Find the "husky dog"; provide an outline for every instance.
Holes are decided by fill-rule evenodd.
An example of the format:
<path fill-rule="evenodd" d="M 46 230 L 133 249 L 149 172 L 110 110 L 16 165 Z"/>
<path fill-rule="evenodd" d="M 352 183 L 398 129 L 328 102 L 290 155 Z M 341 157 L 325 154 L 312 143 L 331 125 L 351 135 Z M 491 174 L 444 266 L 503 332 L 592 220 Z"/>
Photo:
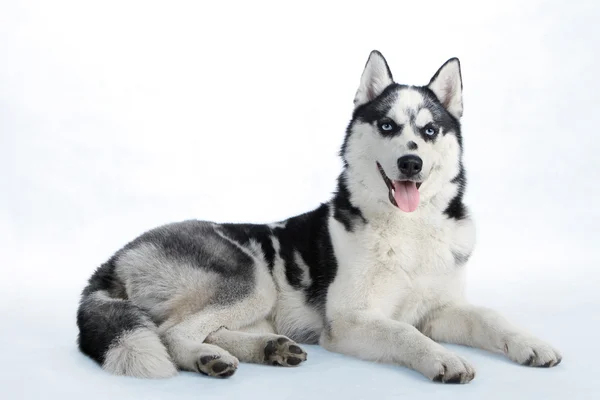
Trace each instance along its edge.
<path fill-rule="evenodd" d="M 467 383 L 475 377 L 475 369 L 465 360 L 437 342 L 457 343 L 503 354 L 521 365 L 550 368 L 562 362 L 558 350 L 511 324 L 494 311 L 468 304 L 463 296 L 465 267 L 475 243 L 474 225 L 463 202 L 465 183 L 460 122 L 463 111 L 461 70 L 458 58 L 447 60 L 425 87 L 396 84 L 382 54 L 375 50 L 369 56 L 354 101 L 354 109 L 340 153 L 344 164 L 333 198 L 312 211 L 280 222 L 265 225 L 220 223 L 193 220 L 170 224 L 148 231 L 125 246 L 95 271 L 83 293 L 77 316 L 80 350 L 114 374 L 153 378 L 174 376 L 178 370 L 196 371 L 214 377 L 230 377 L 242 362 L 294 367 L 308 359 L 299 343 L 319 344 L 328 350 L 364 359 L 407 366 L 436 382 Z"/>

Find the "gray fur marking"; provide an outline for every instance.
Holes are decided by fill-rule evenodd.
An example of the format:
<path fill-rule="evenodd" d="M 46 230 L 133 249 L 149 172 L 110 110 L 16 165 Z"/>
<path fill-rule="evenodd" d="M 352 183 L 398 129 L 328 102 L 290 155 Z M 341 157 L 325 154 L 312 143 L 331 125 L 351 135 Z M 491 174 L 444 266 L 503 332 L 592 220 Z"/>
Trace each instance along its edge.
<path fill-rule="evenodd" d="M 464 254 L 457 251 L 452 251 L 452 254 L 454 258 L 455 262 L 457 266 L 461 266 L 467 263 L 468 259 L 470 258 L 470 254 Z"/>
<path fill-rule="evenodd" d="M 237 245 L 224 239 L 213 224 L 201 221 L 187 221 L 160 227 L 144 234 L 124 249 L 117 257 L 117 273 L 126 284 L 131 298 L 139 300 L 144 307 L 150 309 L 152 316 L 160 321 L 164 320 L 174 308 L 170 306 L 174 297 L 182 298 L 184 292 L 195 299 L 198 308 L 208 305 L 228 305 L 239 301 L 253 290 L 254 273 L 256 260 Z M 197 302 L 204 296 L 205 301 Z"/>

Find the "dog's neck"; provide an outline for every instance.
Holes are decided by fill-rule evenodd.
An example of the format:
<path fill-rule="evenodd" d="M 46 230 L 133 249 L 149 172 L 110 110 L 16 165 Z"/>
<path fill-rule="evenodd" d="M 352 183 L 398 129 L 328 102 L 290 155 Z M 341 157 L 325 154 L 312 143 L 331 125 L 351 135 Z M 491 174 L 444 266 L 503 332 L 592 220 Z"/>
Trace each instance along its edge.
<path fill-rule="evenodd" d="M 349 218 L 361 222 L 375 221 L 428 219 L 442 216 L 452 200 L 458 192 L 458 185 L 446 179 L 437 179 L 433 176 L 431 181 L 423 184 L 422 188 L 421 201 L 417 209 L 411 213 L 404 212 L 390 202 L 387 188 L 375 168 L 371 171 L 361 171 L 360 173 L 348 165 L 339 176 L 337 191 L 332 202 L 334 207 L 345 218 Z"/>

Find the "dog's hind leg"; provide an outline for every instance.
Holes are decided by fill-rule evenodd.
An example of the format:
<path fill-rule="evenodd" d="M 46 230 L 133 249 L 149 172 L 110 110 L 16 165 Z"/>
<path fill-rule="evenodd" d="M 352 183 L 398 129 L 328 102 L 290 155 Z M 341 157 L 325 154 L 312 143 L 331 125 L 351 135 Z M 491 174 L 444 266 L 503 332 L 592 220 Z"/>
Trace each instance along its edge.
<path fill-rule="evenodd" d="M 264 364 L 280 366 L 297 366 L 307 359 L 307 354 L 295 342 L 284 336 L 271 333 L 252 333 L 229 330 L 225 328 L 221 328 L 208 336 L 205 342 L 216 345 L 228 351 L 236 357 L 242 362 Z"/>
<path fill-rule="evenodd" d="M 159 328 L 160 335 L 176 364 L 182 369 L 201 372 L 213 376 L 223 377 L 232 375 L 238 365 L 238 359 L 228 351 L 216 343 L 204 343 L 210 334 L 223 328 L 235 331 L 258 323 L 266 319 L 274 307 L 276 296 L 276 291 L 268 272 L 257 268 L 253 290 L 247 296 L 232 303 L 216 299 L 214 304 L 210 305 L 195 313 L 165 321 Z M 235 291 L 235 281 L 221 286 Z"/>
<path fill-rule="evenodd" d="M 180 337 L 176 338 L 170 337 L 168 347 L 178 367 L 185 370 L 196 372 L 215 377 L 225 378 L 234 374 L 237 368 L 239 363 L 238 359 L 225 350 L 215 345 L 203 343 L 194 340 L 190 340 Z"/>
<path fill-rule="evenodd" d="M 210 307 L 188 316 L 180 322 L 165 321 L 159 328 L 162 341 L 166 344 L 168 351 L 178 367 L 183 370 L 196 371 L 210 376 L 221 377 L 231 376 L 237 368 L 239 363 L 238 359 L 225 350 L 213 344 L 203 343 L 206 337 L 213 331 L 217 330 L 224 323 L 224 314 L 229 310 L 215 310 Z"/>

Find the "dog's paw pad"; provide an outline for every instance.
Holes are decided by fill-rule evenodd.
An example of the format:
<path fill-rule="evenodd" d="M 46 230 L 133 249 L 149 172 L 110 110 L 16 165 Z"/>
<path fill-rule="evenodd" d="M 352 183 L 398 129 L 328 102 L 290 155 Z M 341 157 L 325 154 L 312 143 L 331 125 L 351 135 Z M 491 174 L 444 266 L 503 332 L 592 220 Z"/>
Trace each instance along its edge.
<path fill-rule="evenodd" d="M 215 355 L 205 355 L 200 357 L 196 365 L 198 372 L 209 376 L 223 378 L 229 377 L 233 375 L 237 369 L 238 363 L 237 359 L 231 356 L 229 357 L 213 354 Z"/>
<path fill-rule="evenodd" d="M 449 378 L 445 380 L 445 383 L 453 384 L 457 384 L 461 383 L 463 379 L 461 376 L 462 375 L 456 375 L 454 376 Z"/>
<path fill-rule="evenodd" d="M 279 338 L 268 341 L 264 348 L 264 359 L 266 364 L 278 366 L 296 366 L 298 365 L 307 359 L 307 355 L 296 343 L 285 337 L 279 337 Z"/>

